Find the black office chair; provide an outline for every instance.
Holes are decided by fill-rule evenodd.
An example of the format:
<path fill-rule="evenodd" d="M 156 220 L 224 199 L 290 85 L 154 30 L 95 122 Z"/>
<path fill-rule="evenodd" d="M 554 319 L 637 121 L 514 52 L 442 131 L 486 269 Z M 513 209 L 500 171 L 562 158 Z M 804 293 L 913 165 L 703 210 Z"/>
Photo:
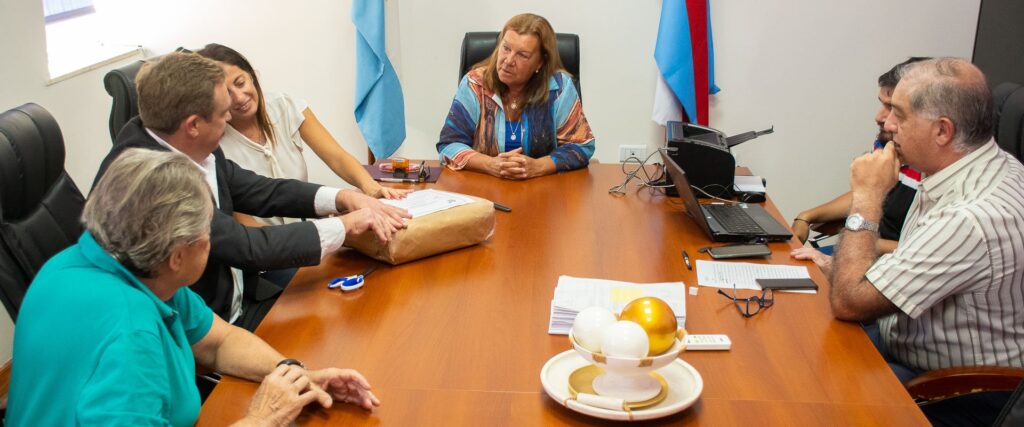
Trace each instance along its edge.
<path fill-rule="evenodd" d="M 1006 406 L 1000 414 L 993 425 L 997 427 L 1007 427 L 1024 425 L 1024 382 L 1021 382 L 1015 391 L 1010 397 Z"/>
<path fill-rule="evenodd" d="M 1019 159 L 1024 159 L 1024 87 L 1017 83 L 1007 82 L 999 85 L 992 91 L 995 104 L 995 138 L 999 146 Z"/>
<path fill-rule="evenodd" d="M 17 259 L 12 251 L 7 246 L 3 240 L 0 240 L 0 297 L 12 320 L 16 319 L 18 310 L 26 289 L 31 280 L 22 270 Z"/>
<path fill-rule="evenodd" d="M 103 81 L 106 92 L 113 98 L 109 120 L 109 129 L 112 142 L 116 140 L 116 136 L 123 126 L 132 118 L 138 114 L 138 101 L 134 80 L 145 60 L 137 60 L 118 68 L 111 70 L 104 76 Z"/>
<path fill-rule="evenodd" d="M 459 81 L 476 64 L 490 56 L 497 44 L 498 32 L 467 32 L 462 43 L 459 73 Z M 582 94 L 580 90 L 580 72 L 579 65 L 580 59 L 579 38 L 576 34 L 556 33 L 559 55 L 564 67 L 573 77 L 573 82 L 582 99 Z"/>
<path fill-rule="evenodd" d="M 109 130 L 112 142 L 116 141 L 116 136 L 125 124 L 138 114 L 138 98 L 135 83 L 135 79 L 142 65 L 147 62 L 159 58 L 159 56 L 142 60 L 137 60 L 108 72 L 103 79 L 105 90 L 113 98 L 109 120 Z M 192 52 L 180 46 L 174 52 Z"/>
<path fill-rule="evenodd" d="M 1000 147 L 1024 161 L 1024 87 L 1016 83 L 1008 82 L 999 85 L 994 89 L 993 94 L 996 109 L 995 130 L 995 138 Z M 1024 381 L 1021 381 L 994 425 L 999 426 L 1007 426 L 1024 425 Z M 1017 374 L 1024 375 L 1024 371 Z"/>
<path fill-rule="evenodd" d="M 79 219 L 85 203 L 82 194 L 64 169 L 65 147 L 60 129 L 54 118 L 43 107 L 30 103 L 0 114 L 0 298 L 14 321 L 22 300 L 29 284 L 41 267 L 49 258 L 78 240 L 83 228 Z"/>

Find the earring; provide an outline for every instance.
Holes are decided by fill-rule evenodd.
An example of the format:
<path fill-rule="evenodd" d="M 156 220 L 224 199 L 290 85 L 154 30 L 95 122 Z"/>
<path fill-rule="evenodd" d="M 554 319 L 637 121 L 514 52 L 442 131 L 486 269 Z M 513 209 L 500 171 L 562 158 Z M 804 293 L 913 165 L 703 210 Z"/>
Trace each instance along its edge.
<path fill-rule="evenodd" d="M 539 67 L 537 70 L 536 69 L 534 74 L 538 74 L 540 69 Z"/>

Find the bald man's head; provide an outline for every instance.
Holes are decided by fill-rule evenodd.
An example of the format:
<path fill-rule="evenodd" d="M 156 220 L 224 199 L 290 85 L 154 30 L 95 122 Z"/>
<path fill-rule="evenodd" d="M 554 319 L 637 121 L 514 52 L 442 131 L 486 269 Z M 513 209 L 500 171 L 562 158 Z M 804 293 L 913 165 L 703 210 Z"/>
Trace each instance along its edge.
<path fill-rule="evenodd" d="M 948 117 L 955 125 L 954 143 L 963 151 L 968 151 L 987 142 L 992 138 L 994 118 L 992 95 L 984 75 L 977 67 L 965 60 L 957 58 L 939 58 L 910 64 L 903 69 L 898 87 L 906 91 L 909 99 L 909 107 L 912 112 L 934 119 L 941 117 Z"/>

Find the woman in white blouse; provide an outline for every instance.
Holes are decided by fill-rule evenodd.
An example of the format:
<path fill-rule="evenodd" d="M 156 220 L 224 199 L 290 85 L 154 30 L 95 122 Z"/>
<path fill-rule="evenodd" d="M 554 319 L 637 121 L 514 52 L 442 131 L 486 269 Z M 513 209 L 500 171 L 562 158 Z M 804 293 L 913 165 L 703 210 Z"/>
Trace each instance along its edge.
<path fill-rule="evenodd" d="M 209 44 L 196 53 L 219 62 L 226 74 L 226 82 L 232 100 L 231 119 L 220 144 L 225 156 L 245 168 L 262 175 L 275 178 L 288 178 L 308 181 L 307 169 L 302 153 L 306 145 L 342 179 L 373 198 L 403 198 L 408 191 L 385 187 L 376 182 L 357 160 L 340 146 L 304 102 L 282 93 L 263 93 L 254 69 L 245 57 L 231 48 L 217 44 Z M 291 219 L 275 218 L 256 218 L 257 222 L 267 225 L 285 223 Z"/>

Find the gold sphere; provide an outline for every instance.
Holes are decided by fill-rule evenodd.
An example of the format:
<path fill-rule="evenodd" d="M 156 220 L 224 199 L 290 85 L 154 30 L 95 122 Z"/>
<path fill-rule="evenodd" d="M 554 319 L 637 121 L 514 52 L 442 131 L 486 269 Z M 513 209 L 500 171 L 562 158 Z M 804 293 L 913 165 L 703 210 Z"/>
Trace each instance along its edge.
<path fill-rule="evenodd" d="M 662 353 L 672 347 L 675 342 L 678 324 L 673 311 L 669 305 L 661 299 L 653 297 L 642 297 L 634 300 L 625 306 L 619 316 L 619 320 L 628 320 L 639 324 L 646 332 L 649 338 L 649 357 Z"/>

